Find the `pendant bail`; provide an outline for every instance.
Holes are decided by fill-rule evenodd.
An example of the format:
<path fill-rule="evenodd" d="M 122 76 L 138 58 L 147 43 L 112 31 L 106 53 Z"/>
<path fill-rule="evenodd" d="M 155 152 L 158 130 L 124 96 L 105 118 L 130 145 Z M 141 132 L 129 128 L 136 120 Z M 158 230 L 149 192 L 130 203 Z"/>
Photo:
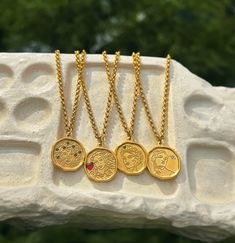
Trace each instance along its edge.
<path fill-rule="evenodd" d="M 72 131 L 71 127 L 69 127 L 66 131 L 66 135 L 67 137 L 71 137 Z"/>
<path fill-rule="evenodd" d="M 158 139 L 158 146 L 162 146 L 163 140 L 163 138 L 161 137 L 159 138 Z"/>
<path fill-rule="evenodd" d="M 66 131 L 66 137 L 71 137 L 71 132 L 70 131 Z"/>
<path fill-rule="evenodd" d="M 127 141 L 128 141 L 132 142 L 133 140 L 133 134 L 132 136 L 129 132 L 127 139 Z"/>
<path fill-rule="evenodd" d="M 98 139 L 98 147 L 104 147 L 104 138 L 100 137 Z"/>

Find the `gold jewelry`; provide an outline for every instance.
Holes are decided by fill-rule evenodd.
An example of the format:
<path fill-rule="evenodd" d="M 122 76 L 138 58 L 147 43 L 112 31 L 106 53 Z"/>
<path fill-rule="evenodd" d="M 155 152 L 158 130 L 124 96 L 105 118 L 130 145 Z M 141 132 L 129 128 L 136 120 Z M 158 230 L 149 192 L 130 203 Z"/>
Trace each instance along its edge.
<path fill-rule="evenodd" d="M 160 124 L 160 130 L 159 134 L 156 128 L 150 111 L 148 105 L 140 79 L 138 81 L 139 86 L 139 90 L 142 102 L 144 106 L 144 109 L 148 119 L 149 124 L 158 143 L 158 146 L 154 147 L 149 153 L 147 166 L 150 174 L 157 178 L 162 179 L 170 179 L 176 176 L 180 170 L 180 158 L 176 151 L 171 148 L 167 146 L 163 146 L 162 144 L 164 140 L 165 132 L 165 128 L 167 123 L 168 117 L 168 107 L 169 93 L 170 85 L 169 87 L 170 71 L 170 65 L 171 59 L 170 55 L 167 55 L 166 64 L 165 74 L 164 91 L 163 97 L 162 112 Z M 135 69 L 140 69 L 140 53 L 135 53 L 134 56 L 134 63 Z"/>
<path fill-rule="evenodd" d="M 51 154 L 51 158 L 54 165 L 65 171 L 74 171 L 80 168 L 84 162 L 86 157 L 86 153 L 84 148 L 82 144 L 78 141 L 72 138 L 71 137 L 76 119 L 78 104 L 79 97 L 81 84 L 81 78 L 84 66 L 84 62 L 80 62 L 79 65 L 78 80 L 77 78 L 76 91 L 72 111 L 72 115 L 70 120 L 69 120 L 67 112 L 65 99 L 63 87 L 62 75 L 60 59 L 60 50 L 55 50 L 55 56 L 57 75 L 61 104 L 63 112 L 64 121 L 66 137 L 62 138 L 55 143 L 52 147 Z M 81 54 L 84 56 L 84 53 Z"/>
<path fill-rule="evenodd" d="M 133 100 L 132 106 L 130 123 L 129 128 L 127 123 L 122 109 L 119 100 L 114 83 L 113 95 L 117 111 L 122 125 L 124 130 L 127 135 L 127 140 L 118 146 L 115 151 L 117 157 L 118 165 L 118 169 L 125 173 L 129 175 L 137 175 L 143 172 L 146 167 L 147 161 L 147 154 L 143 146 L 133 141 L 134 128 L 136 116 L 137 101 L 139 94 L 139 87 L 138 82 L 140 71 L 140 69 L 134 69 L 135 73 L 135 82 Z M 108 65 L 107 55 L 104 55 L 104 59 L 106 64 L 106 73 L 110 76 Z M 133 57 L 133 63 L 134 61 L 134 55 Z"/>
<path fill-rule="evenodd" d="M 98 142 L 98 146 L 88 153 L 87 158 L 84 164 L 84 169 L 88 177 L 89 178 L 97 182 L 105 182 L 109 181 L 113 179 L 117 172 L 117 160 L 115 154 L 110 150 L 104 147 L 105 138 L 106 138 L 109 119 L 110 113 L 112 106 L 112 101 L 114 82 L 115 82 L 120 52 L 116 52 L 115 55 L 114 67 L 113 70 L 112 75 L 108 75 L 109 87 L 109 92 L 105 111 L 105 115 L 103 125 L 102 133 L 99 132 L 91 105 L 86 86 L 83 76 L 81 82 L 82 89 L 87 111 L 94 135 Z M 78 67 L 79 62 L 79 58 L 76 51 L 75 53 L 77 66 Z M 103 56 L 107 53 L 103 52 Z"/>

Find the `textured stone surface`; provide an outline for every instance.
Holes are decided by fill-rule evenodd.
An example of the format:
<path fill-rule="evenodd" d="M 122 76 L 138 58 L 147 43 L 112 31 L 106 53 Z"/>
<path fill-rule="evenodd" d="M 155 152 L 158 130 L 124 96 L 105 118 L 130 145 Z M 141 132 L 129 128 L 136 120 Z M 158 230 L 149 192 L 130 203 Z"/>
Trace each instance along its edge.
<path fill-rule="evenodd" d="M 0 199 L 0 220 L 19 219 L 33 226 L 42 226 L 55 224 L 74 223 L 83 228 L 117 228 L 121 227 L 152 228 L 165 228 L 189 237 L 209 241 L 225 238 L 235 233 L 235 138 L 234 134 L 235 90 L 222 87 L 215 87 L 191 73 L 184 67 L 175 61 L 172 62 L 169 119 L 167 143 L 178 151 L 182 159 L 182 170 L 174 181 L 160 181 L 154 178 L 146 171 L 142 175 L 131 177 L 119 172 L 113 181 L 103 184 L 94 183 L 85 176 L 83 168 L 75 172 L 62 172 L 53 167 L 50 158 L 51 145 L 63 135 L 63 125 L 61 117 L 53 54 L 15 54 L 1 53 L 0 58 Z M 101 55 L 88 55 L 85 76 L 99 126 L 102 122 L 107 90 L 107 82 Z M 156 122 L 160 113 L 165 60 L 160 58 L 143 57 L 142 80 Z M 134 76 L 130 57 L 122 56 L 117 83 L 124 111 L 128 116 L 132 95 Z M 75 129 L 77 138 L 85 145 L 87 151 L 92 149 L 96 144 L 82 99 L 80 103 L 77 122 Z M 154 138 L 146 122 L 146 118 L 141 104 L 138 110 L 136 137 L 149 151 L 155 144 Z M 73 94 L 76 75 L 73 55 L 62 55 L 63 73 L 66 84 L 66 95 Z M 126 138 L 114 109 L 112 114 L 109 132 L 106 145 L 113 149 Z"/>

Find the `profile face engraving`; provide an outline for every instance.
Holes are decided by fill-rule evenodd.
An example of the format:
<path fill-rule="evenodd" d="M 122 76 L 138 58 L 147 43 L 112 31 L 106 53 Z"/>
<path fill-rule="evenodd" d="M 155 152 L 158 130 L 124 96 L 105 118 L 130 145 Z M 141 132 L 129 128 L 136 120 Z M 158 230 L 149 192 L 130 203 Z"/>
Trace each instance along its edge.
<path fill-rule="evenodd" d="M 158 178 L 161 179 L 170 179 L 176 176 L 180 170 L 180 159 L 176 152 L 172 149 L 167 147 L 163 147 L 159 146 L 160 147 L 156 147 L 149 152 L 148 164 L 147 164 L 149 171 L 153 176 Z"/>
<path fill-rule="evenodd" d="M 158 171 L 156 170 L 161 170 L 165 169 L 168 161 L 168 157 L 166 151 L 162 150 L 159 150 L 154 153 L 153 152 L 152 161 L 155 161 L 154 166 L 155 170 Z"/>

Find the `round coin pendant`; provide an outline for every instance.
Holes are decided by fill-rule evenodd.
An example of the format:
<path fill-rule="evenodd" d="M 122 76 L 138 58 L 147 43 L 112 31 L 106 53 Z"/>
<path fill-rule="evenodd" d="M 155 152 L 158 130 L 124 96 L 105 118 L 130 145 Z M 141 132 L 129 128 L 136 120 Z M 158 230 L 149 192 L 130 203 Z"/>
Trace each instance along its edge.
<path fill-rule="evenodd" d="M 118 169 L 128 175 L 137 175 L 143 172 L 146 167 L 147 161 L 147 155 L 145 150 L 140 144 L 133 142 L 127 141 L 118 146 L 115 150 L 118 164 Z"/>
<path fill-rule="evenodd" d="M 178 173 L 180 170 L 180 158 L 178 154 L 172 149 L 168 147 L 163 146 L 159 146 L 154 148 L 149 152 L 147 167 L 151 175 L 157 178 L 162 180 L 167 179 L 171 179 L 175 177 Z"/>
<path fill-rule="evenodd" d="M 106 182 L 112 180 L 115 175 L 116 175 L 117 171 L 117 162 L 115 154 L 110 150 L 102 147 L 97 147 L 88 153 L 87 158 L 84 164 L 84 169 L 89 179 L 90 179 L 97 182 Z"/>
<path fill-rule="evenodd" d="M 74 139 L 65 137 L 57 141 L 53 146 L 51 152 L 51 158 L 54 165 L 65 171 L 74 171 L 80 168 L 84 162 L 86 157 L 86 153 L 84 148 L 81 143 Z"/>

